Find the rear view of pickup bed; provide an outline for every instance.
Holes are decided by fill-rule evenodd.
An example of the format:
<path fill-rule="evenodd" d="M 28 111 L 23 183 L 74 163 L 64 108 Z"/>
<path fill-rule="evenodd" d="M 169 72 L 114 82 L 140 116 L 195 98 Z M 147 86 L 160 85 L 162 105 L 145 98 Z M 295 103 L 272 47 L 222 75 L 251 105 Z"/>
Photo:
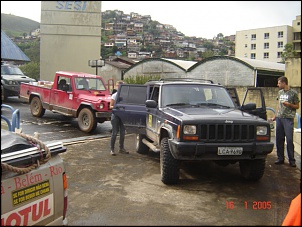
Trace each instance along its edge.
<path fill-rule="evenodd" d="M 8 226 L 55 225 L 67 225 L 67 220 L 66 216 L 67 208 L 67 184 L 66 171 L 64 163 L 60 156 L 60 153 L 66 152 L 66 147 L 63 146 L 62 142 L 53 142 L 45 144 L 36 138 L 28 135 L 1 129 L 1 165 L 2 169 L 1 184 L 1 226 Z"/>

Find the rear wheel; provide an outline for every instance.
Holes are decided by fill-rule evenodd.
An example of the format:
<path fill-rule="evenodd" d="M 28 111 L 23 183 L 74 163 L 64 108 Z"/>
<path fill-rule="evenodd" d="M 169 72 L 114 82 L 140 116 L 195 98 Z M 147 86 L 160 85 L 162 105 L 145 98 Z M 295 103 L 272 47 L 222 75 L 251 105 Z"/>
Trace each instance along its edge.
<path fill-rule="evenodd" d="M 245 179 L 255 181 L 259 180 L 263 176 L 265 168 L 266 160 L 264 159 L 258 159 L 254 160 L 243 160 L 239 161 L 240 170 L 241 174 Z"/>
<path fill-rule="evenodd" d="M 41 101 L 39 97 L 35 96 L 37 97 L 35 97 L 31 100 L 30 107 L 32 115 L 36 117 L 42 117 L 45 113 L 45 109 L 44 109 Z"/>
<path fill-rule="evenodd" d="M 89 133 L 95 130 L 97 126 L 97 122 L 98 123 L 94 114 L 91 110 L 87 108 L 83 108 L 80 112 L 78 116 L 78 124 L 81 131 Z"/>
<path fill-rule="evenodd" d="M 149 147 L 141 141 L 144 139 L 146 139 L 146 136 L 142 134 L 136 134 L 136 152 L 140 154 L 144 154 L 148 153 L 149 149 Z"/>
<path fill-rule="evenodd" d="M 178 182 L 179 176 L 179 161 L 175 159 L 174 159 L 169 148 L 168 139 L 167 137 L 166 137 L 161 140 L 160 163 L 161 177 L 161 179 L 164 184 L 174 184 Z"/>

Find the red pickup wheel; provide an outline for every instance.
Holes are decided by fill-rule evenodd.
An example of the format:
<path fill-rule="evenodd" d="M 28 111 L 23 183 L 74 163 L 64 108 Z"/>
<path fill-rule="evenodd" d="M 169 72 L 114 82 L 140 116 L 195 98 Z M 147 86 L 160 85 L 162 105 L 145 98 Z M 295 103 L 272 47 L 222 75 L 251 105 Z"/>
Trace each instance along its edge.
<path fill-rule="evenodd" d="M 81 131 L 89 133 L 95 130 L 97 126 L 97 121 L 95 116 L 93 112 L 88 108 L 83 108 L 80 112 L 78 116 L 78 124 Z"/>
<path fill-rule="evenodd" d="M 31 100 L 30 107 L 31 112 L 33 116 L 38 117 L 42 117 L 44 115 L 45 111 L 45 109 L 44 109 L 41 101 L 39 97 L 35 96 L 37 97 L 35 97 Z"/>

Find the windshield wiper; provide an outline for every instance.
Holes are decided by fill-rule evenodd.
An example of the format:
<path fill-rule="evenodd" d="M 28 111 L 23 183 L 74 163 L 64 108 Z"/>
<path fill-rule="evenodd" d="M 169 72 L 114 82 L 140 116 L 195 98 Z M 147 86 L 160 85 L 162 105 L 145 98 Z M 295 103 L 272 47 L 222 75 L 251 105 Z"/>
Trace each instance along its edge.
<path fill-rule="evenodd" d="M 171 104 L 167 104 L 166 106 L 179 106 L 188 105 L 188 103 L 175 103 Z"/>
<path fill-rule="evenodd" d="M 197 103 L 196 105 L 202 106 L 206 105 L 204 106 L 217 106 L 227 108 L 231 108 L 229 106 L 221 105 L 222 104 L 212 103 L 203 102 L 201 103 Z"/>

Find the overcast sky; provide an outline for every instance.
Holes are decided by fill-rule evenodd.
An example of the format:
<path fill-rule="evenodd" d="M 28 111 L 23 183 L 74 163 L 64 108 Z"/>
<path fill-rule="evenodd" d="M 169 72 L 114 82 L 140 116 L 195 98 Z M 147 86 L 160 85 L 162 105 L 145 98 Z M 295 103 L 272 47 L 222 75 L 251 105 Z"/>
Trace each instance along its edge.
<path fill-rule="evenodd" d="M 122 10 L 126 15 L 132 12 L 144 15 L 150 15 L 152 20 L 155 20 L 163 24 L 169 24 L 173 26 L 180 32 L 187 36 L 193 36 L 211 39 L 219 33 L 222 33 L 224 36 L 235 35 L 237 31 L 286 25 L 292 26 L 292 21 L 296 19 L 296 16 L 301 15 L 301 1 L 102 1 L 102 11 L 111 10 Z M 1 13 L 11 14 L 34 20 L 40 23 L 41 9 L 41 1 L 1 1 Z"/>

